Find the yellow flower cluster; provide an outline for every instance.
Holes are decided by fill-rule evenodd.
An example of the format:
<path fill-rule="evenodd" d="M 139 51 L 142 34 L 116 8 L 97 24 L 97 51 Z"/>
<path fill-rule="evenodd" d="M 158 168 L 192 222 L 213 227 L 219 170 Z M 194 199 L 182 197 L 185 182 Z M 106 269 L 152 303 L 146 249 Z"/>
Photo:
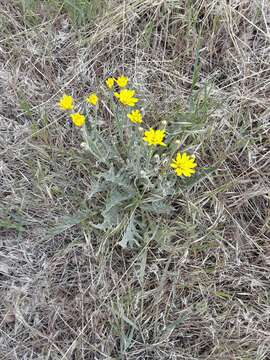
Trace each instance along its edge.
<path fill-rule="evenodd" d="M 105 82 L 107 86 L 111 91 L 116 83 L 120 89 L 119 92 L 114 92 L 114 96 L 118 99 L 121 104 L 125 106 L 134 107 L 139 100 L 139 99 L 135 97 L 135 92 L 134 90 L 126 89 L 127 84 L 128 86 L 129 80 L 127 76 L 121 75 L 120 77 L 116 78 L 111 77 L 106 80 Z M 127 116 L 130 120 L 132 123 L 136 123 L 138 124 L 142 123 L 142 115 L 141 111 L 137 109 L 127 114 Z"/>
<path fill-rule="evenodd" d="M 120 77 L 116 78 L 111 77 L 109 78 L 105 81 L 107 86 L 110 90 L 112 89 L 115 83 L 121 88 L 125 88 L 127 85 L 129 81 L 129 80 L 126 76 L 122 75 Z"/>
<path fill-rule="evenodd" d="M 113 91 L 114 85 L 118 86 L 119 92 L 114 92 L 115 98 L 123 105 L 129 107 L 134 107 L 139 100 L 135 95 L 135 90 L 127 89 L 126 87 L 130 81 L 126 76 L 122 75 L 117 78 L 111 77 L 107 78 L 105 82 L 108 89 Z M 195 169 L 197 166 L 194 155 L 188 155 L 186 152 L 182 153 L 178 152 L 175 158 L 171 160 L 170 166 L 175 172 L 177 176 L 182 176 L 189 177 L 195 173 Z M 167 146 L 164 141 L 166 134 L 165 127 L 167 122 L 164 120 L 162 123 L 164 128 L 155 130 L 152 126 L 150 129 L 145 131 L 142 127 L 138 129 L 144 133 L 143 139 L 148 145 L 153 147 L 160 146 L 166 147 Z M 61 110 L 67 111 L 71 111 L 70 118 L 75 126 L 82 127 L 85 123 L 86 119 L 84 115 L 78 112 L 72 112 L 74 108 L 73 99 L 71 95 L 64 94 L 59 101 L 58 105 Z M 141 110 L 136 109 L 126 114 L 128 118 L 133 124 L 141 124 L 143 121 L 143 116 Z M 96 93 L 91 93 L 85 100 L 88 104 L 95 106 L 98 104 L 99 98 Z"/>
<path fill-rule="evenodd" d="M 72 111 L 74 107 L 73 103 L 73 99 L 72 96 L 65 94 L 60 98 L 60 99 L 58 104 L 60 109 L 64 111 Z M 70 117 L 74 125 L 81 127 L 84 125 L 85 121 L 85 116 L 77 112 L 78 113 L 72 113 L 71 112 Z"/>
<path fill-rule="evenodd" d="M 126 89 L 126 87 L 128 84 L 129 80 L 126 76 L 122 75 L 120 77 L 116 78 L 111 77 L 106 80 L 106 83 L 107 87 L 111 90 L 115 84 L 120 88 L 120 92 L 114 92 L 114 96 L 118 99 L 120 103 L 126 106 L 134 107 L 135 105 L 139 100 L 138 98 L 134 97 L 135 93 L 135 91 L 134 90 Z"/>
<path fill-rule="evenodd" d="M 59 108 L 64 111 L 72 111 L 74 108 L 73 101 L 73 97 L 69 95 L 65 94 L 60 98 L 60 99 L 58 103 Z M 77 112 L 69 114 L 72 121 L 75 126 L 81 127 L 85 124 L 85 120 L 86 120 L 84 115 L 78 112 Z M 99 99 L 96 93 L 92 93 L 86 98 L 86 102 L 94 106 L 96 106 L 98 102 Z"/>

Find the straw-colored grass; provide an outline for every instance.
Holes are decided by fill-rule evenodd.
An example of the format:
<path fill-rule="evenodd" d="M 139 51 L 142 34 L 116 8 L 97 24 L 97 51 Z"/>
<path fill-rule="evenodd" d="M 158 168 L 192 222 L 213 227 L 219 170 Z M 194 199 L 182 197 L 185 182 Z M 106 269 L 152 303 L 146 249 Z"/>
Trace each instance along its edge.
<path fill-rule="evenodd" d="M 0 314 L 0 360 L 28 360 L 153 359 L 266 360 L 270 358 L 269 293 L 270 254 L 269 250 L 270 218 L 269 96 L 270 92 L 270 8 L 267 0 L 242 1 L 208 0 L 193 1 L 159 0 L 93 1 L 57 0 L 36 1 L 22 0 L 2 1 L 0 5 Z M 173 213 L 152 215 L 155 226 L 140 245 L 123 249 L 119 246 L 119 230 L 96 232 L 91 225 L 98 216 L 107 199 L 101 196 L 97 204 L 92 202 L 93 175 L 99 168 L 81 147 L 81 132 L 70 124 L 57 108 L 56 103 L 64 90 L 78 98 L 93 90 L 109 75 L 127 74 L 145 100 L 145 122 L 153 126 L 164 119 L 173 127 L 177 138 L 196 154 L 203 176 L 184 189 L 172 205 Z M 110 121 L 110 113 L 104 113 L 104 121 Z"/>

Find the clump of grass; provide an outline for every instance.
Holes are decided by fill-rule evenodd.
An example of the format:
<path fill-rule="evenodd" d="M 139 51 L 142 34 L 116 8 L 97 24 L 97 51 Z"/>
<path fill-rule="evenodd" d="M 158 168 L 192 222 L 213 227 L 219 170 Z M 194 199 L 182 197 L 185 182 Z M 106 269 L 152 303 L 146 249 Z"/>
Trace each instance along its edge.
<path fill-rule="evenodd" d="M 34 0 L 17 0 L 14 2 L 22 12 L 23 19 L 26 25 L 30 27 L 39 24 L 42 17 L 58 16 L 64 14 L 68 16 L 72 23 L 76 27 L 81 27 L 85 26 L 93 21 L 98 17 L 104 12 L 108 5 L 105 0 L 93 0 L 89 1 L 85 0 L 46 0 L 42 2 Z"/>

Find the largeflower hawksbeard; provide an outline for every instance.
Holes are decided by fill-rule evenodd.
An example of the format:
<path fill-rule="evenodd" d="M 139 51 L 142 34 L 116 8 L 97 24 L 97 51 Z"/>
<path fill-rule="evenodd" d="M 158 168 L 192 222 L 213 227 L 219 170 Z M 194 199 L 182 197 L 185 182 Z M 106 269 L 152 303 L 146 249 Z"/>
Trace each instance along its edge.
<path fill-rule="evenodd" d="M 97 97 L 96 93 L 93 93 L 89 95 L 86 100 L 89 104 L 94 105 L 94 106 L 97 105 L 98 99 L 98 95 Z"/>
<path fill-rule="evenodd" d="M 145 131 L 144 134 L 143 140 L 147 142 L 149 146 L 153 145 L 154 146 L 158 145 L 162 146 L 166 146 L 167 145 L 163 142 L 165 135 L 165 129 L 161 130 L 155 130 L 152 128 L 151 127 L 149 131 Z"/>
<path fill-rule="evenodd" d="M 107 86 L 110 90 L 113 88 L 115 81 L 115 79 L 111 77 L 109 78 L 105 81 Z"/>
<path fill-rule="evenodd" d="M 85 121 L 85 116 L 79 113 L 73 113 L 75 114 L 71 114 L 70 116 L 72 120 L 72 121 L 76 126 L 81 127 L 84 125 Z"/>
<path fill-rule="evenodd" d="M 195 173 L 195 169 L 194 169 L 197 165 L 195 161 L 195 156 L 193 155 L 189 155 L 185 152 L 182 154 L 178 152 L 175 159 L 173 159 L 170 165 L 174 170 L 178 177 L 179 176 L 184 176 L 189 177 L 193 174 Z"/>
<path fill-rule="evenodd" d="M 139 100 L 139 99 L 134 97 L 135 93 L 135 91 L 134 90 L 122 89 L 119 93 L 115 92 L 114 95 L 123 105 L 128 106 L 134 107 L 135 105 Z"/>
<path fill-rule="evenodd" d="M 121 88 L 123 88 L 127 86 L 128 82 L 129 81 L 127 77 L 123 76 L 121 76 L 117 78 L 116 81 L 117 85 Z"/>
<path fill-rule="evenodd" d="M 134 110 L 128 114 L 127 115 L 127 116 L 130 120 L 133 124 L 134 123 L 141 124 L 142 122 L 142 112 L 141 114 L 140 110 Z"/>
<path fill-rule="evenodd" d="M 73 108 L 73 100 L 72 96 L 65 94 L 60 98 L 58 105 L 61 110 L 72 110 Z"/>

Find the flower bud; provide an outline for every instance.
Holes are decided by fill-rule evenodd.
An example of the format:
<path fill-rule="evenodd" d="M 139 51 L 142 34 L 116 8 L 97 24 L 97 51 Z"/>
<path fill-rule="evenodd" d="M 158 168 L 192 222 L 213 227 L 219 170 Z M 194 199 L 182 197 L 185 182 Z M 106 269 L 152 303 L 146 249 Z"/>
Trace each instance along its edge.
<path fill-rule="evenodd" d="M 146 176 L 146 172 L 142 170 L 141 169 L 140 174 L 141 177 L 145 177 Z"/>
<path fill-rule="evenodd" d="M 80 144 L 81 148 L 86 148 L 86 144 L 87 143 L 83 142 Z"/>
<path fill-rule="evenodd" d="M 163 159 L 162 158 L 162 163 L 163 165 L 167 165 L 169 161 L 169 158 L 167 157 Z"/>
<path fill-rule="evenodd" d="M 161 121 L 161 124 L 165 127 L 167 125 L 167 121 L 166 120 L 162 120 L 164 121 Z"/>
<path fill-rule="evenodd" d="M 154 157 L 153 157 L 156 162 L 158 162 L 160 160 L 160 156 L 157 154 L 155 154 Z"/>
<path fill-rule="evenodd" d="M 181 145 L 181 141 L 177 139 L 176 141 L 175 139 L 175 143 L 177 146 Z"/>
<path fill-rule="evenodd" d="M 139 127 L 138 129 L 140 132 L 144 132 L 144 128 L 143 127 Z"/>

